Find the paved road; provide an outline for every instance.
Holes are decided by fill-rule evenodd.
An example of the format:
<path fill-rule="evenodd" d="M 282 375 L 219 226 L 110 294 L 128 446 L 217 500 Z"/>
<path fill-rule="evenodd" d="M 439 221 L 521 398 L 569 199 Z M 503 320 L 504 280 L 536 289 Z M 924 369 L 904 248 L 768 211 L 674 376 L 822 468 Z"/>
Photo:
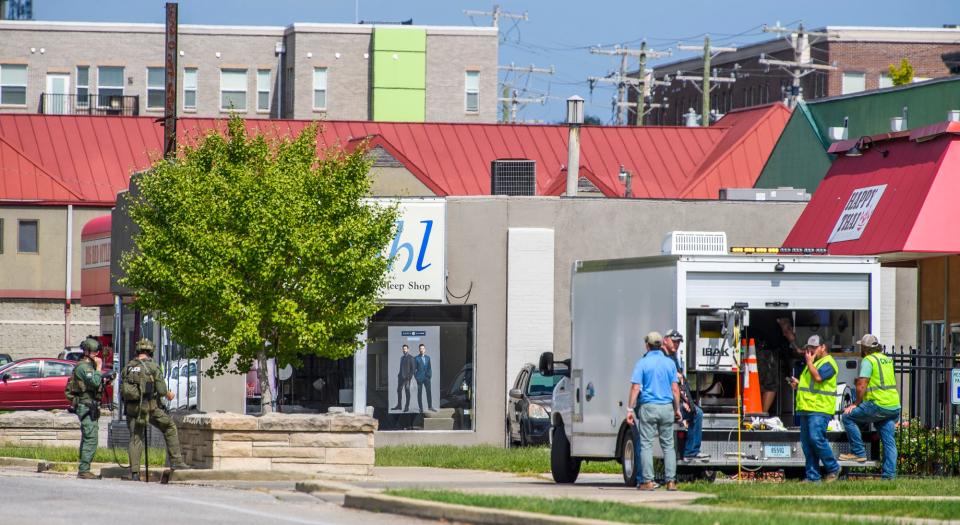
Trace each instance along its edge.
<path fill-rule="evenodd" d="M 163 485 L 114 480 L 82 480 L 55 474 L 40 474 L 16 470 L 0 470 L 0 519 L 4 525 L 42 523 L 46 525 L 128 523 L 139 525 L 269 523 L 274 524 L 360 525 L 384 521 L 384 516 L 344 508 L 311 496 L 282 489 L 239 490 L 230 488 L 189 485 Z M 437 523 L 391 515 L 387 518 L 392 525 L 423 525 Z"/>

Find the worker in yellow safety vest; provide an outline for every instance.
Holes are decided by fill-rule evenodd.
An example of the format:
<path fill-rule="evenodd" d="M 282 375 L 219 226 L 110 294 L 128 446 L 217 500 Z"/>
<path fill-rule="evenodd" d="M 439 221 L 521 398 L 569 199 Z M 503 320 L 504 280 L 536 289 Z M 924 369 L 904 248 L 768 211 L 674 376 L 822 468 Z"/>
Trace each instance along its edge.
<path fill-rule="evenodd" d="M 796 391 L 796 408 L 795 415 L 800 427 L 801 446 L 805 457 L 805 477 L 808 482 L 831 482 L 836 480 L 839 474 L 840 466 L 833 454 L 826 434 L 828 425 L 836 411 L 836 397 L 838 366 L 833 357 L 829 355 L 825 344 L 817 334 L 810 336 L 804 349 L 805 366 L 799 380 L 793 377 L 788 378 L 788 382 Z M 827 473 L 821 477 L 820 462 L 824 467 Z"/>
<path fill-rule="evenodd" d="M 901 408 L 892 359 L 884 354 L 877 337 L 871 334 L 866 334 L 858 342 L 863 357 L 856 384 L 856 402 L 845 409 L 842 419 L 849 439 L 851 453 L 841 455 L 839 459 L 866 462 L 865 449 L 861 434 L 861 426 L 873 423 L 879 434 L 883 452 L 881 474 L 883 479 L 894 479 L 896 475 L 897 452 L 895 438 L 895 426 L 900 417 Z"/>

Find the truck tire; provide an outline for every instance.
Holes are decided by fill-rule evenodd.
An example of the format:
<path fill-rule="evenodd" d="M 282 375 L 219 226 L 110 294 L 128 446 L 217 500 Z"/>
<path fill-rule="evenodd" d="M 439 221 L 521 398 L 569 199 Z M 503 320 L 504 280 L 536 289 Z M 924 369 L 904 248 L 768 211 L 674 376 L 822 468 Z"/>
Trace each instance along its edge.
<path fill-rule="evenodd" d="M 551 471 L 553 479 L 556 483 L 567 484 L 574 483 L 578 476 L 581 464 L 581 460 L 577 458 L 572 458 L 570 454 L 570 445 L 566 435 L 562 424 L 553 427 L 553 439 L 551 449 Z"/>
<path fill-rule="evenodd" d="M 624 482 L 627 487 L 636 487 L 640 462 L 640 458 L 635 456 L 634 433 L 628 429 L 622 440 L 621 457 L 622 470 Z"/>

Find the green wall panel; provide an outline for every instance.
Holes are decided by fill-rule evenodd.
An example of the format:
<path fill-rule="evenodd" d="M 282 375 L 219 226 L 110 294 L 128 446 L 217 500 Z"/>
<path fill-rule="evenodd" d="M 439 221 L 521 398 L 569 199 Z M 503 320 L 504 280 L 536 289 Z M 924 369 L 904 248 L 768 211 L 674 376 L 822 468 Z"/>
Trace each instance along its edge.
<path fill-rule="evenodd" d="M 826 174 L 832 162 L 831 158 L 816 135 L 813 128 L 801 111 L 797 110 L 791 116 L 755 185 L 758 188 L 766 188 L 789 187 L 802 188 L 812 193 Z"/>
<path fill-rule="evenodd" d="M 373 93 L 374 100 L 373 113 L 373 120 L 378 121 L 411 122 L 423 122 L 425 118 L 425 90 L 416 90 L 385 88 L 374 88 Z"/>
<path fill-rule="evenodd" d="M 425 53 L 390 51 L 374 51 L 374 65 L 373 88 L 382 88 L 425 89 L 426 59 Z"/>
<path fill-rule="evenodd" d="M 375 50 L 409 51 L 418 52 L 426 52 L 426 30 L 421 28 L 374 27 L 374 34 L 373 45 Z"/>

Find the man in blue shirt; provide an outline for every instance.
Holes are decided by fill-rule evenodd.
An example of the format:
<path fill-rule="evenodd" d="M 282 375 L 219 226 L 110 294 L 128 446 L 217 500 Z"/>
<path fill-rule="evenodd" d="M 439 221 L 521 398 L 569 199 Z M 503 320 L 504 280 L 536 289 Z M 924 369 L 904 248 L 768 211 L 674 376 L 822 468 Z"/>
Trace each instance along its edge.
<path fill-rule="evenodd" d="M 674 446 L 674 422 L 682 419 L 679 401 L 679 392 L 675 363 L 662 352 L 662 335 L 654 331 L 647 334 L 645 341 L 647 352 L 635 365 L 631 380 L 631 389 L 626 423 L 633 425 L 635 420 L 633 408 L 639 395 L 640 410 L 639 415 L 639 429 L 641 444 L 641 471 L 644 482 L 637 488 L 648 491 L 656 489 L 656 485 L 653 480 L 653 437 L 658 436 L 664 458 L 665 480 L 668 491 L 677 491 L 676 476 L 676 454 Z"/>

